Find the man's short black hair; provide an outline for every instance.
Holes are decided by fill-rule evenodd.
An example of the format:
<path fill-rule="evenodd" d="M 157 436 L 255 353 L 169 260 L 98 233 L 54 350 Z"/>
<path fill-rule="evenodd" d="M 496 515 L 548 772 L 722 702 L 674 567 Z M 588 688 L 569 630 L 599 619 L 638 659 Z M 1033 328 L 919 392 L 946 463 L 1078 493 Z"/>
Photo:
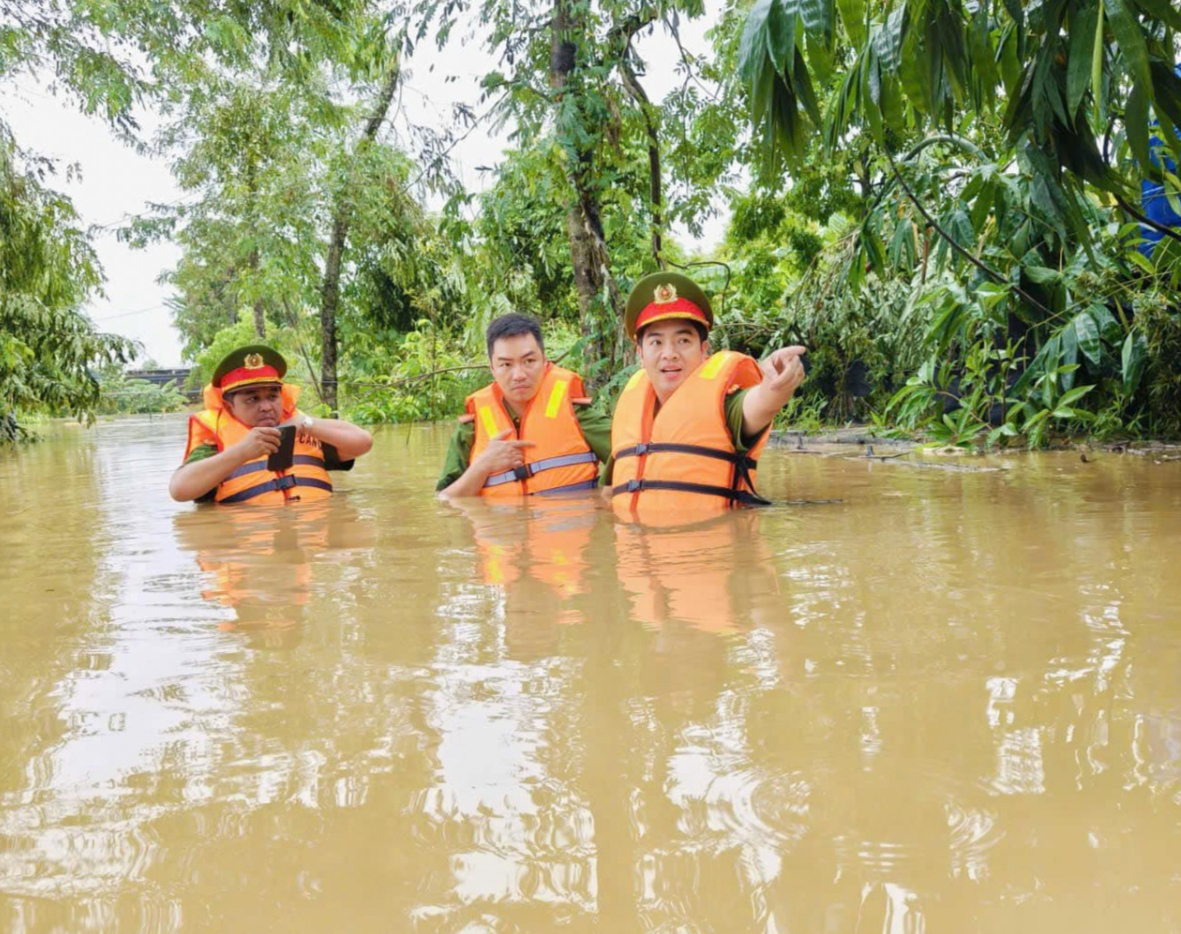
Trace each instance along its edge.
<path fill-rule="evenodd" d="M 689 323 L 693 325 L 699 336 L 702 344 L 709 340 L 709 330 L 705 325 L 698 321 L 690 319 L 684 319 Z M 643 334 L 650 325 L 646 324 L 638 330 L 636 337 L 636 343 L 642 342 Z"/>
<path fill-rule="evenodd" d="M 530 334 L 534 336 L 539 347 L 544 351 L 544 344 L 540 324 L 535 318 L 519 313 L 511 312 L 497 318 L 490 323 L 487 329 L 486 336 L 488 354 L 491 359 L 494 346 L 498 340 Z"/>

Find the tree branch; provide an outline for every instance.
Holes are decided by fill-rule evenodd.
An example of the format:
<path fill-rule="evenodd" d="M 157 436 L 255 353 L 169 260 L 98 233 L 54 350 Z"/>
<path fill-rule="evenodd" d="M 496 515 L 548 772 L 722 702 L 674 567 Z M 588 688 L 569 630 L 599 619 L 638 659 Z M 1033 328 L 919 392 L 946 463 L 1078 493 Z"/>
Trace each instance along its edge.
<path fill-rule="evenodd" d="M 1181 241 L 1181 235 L 1175 229 L 1151 219 L 1138 210 L 1119 195 L 1115 194 L 1115 199 L 1120 208 L 1137 220 L 1140 224 L 1151 228 L 1162 234 L 1175 240 Z"/>
<path fill-rule="evenodd" d="M 1016 285 L 1011 283 L 998 272 L 992 269 L 955 241 L 948 232 L 943 229 L 920 201 L 900 174 L 898 167 L 890 153 L 886 151 L 886 155 L 896 180 L 914 206 L 926 220 L 931 227 L 958 253 L 992 280 L 1013 289 L 1016 294 L 1033 307 L 1038 309 L 1047 317 L 1052 316 L 1052 311 L 1031 295 Z"/>

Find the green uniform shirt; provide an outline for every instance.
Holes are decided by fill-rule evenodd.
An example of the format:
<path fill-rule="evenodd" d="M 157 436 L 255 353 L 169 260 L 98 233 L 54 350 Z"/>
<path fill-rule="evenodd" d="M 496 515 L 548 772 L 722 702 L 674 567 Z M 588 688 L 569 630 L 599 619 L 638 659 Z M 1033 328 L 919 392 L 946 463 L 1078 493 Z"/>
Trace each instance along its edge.
<path fill-rule="evenodd" d="M 611 426 L 616 397 L 606 411 L 598 405 L 575 406 L 575 414 L 588 444 L 604 465 L 601 477 L 605 482 L 613 465 L 611 453 Z M 436 486 L 436 491 L 442 491 L 459 479 L 469 466 L 475 433 L 474 422 L 460 422 L 453 433 L 446 455 L 442 472 Z M 743 416 L 742 403 L 746 389 L 727 396 L 725 403 L 725 416 L 727 425 L 737 452 L 746 453 L 758 439 L 744 439 L 742 430 Z M 519 427 L 519 419 L 514 417 L 514 424 Z"/>

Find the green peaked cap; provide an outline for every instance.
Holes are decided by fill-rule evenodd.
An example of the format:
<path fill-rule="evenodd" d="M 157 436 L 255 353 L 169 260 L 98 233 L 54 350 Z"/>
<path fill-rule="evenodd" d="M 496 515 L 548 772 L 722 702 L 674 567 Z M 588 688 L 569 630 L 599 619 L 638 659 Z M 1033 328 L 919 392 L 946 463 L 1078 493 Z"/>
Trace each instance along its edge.
<path fill-rule="evenodd" d="M 675 291 L 675 295 L 679 298 L 688 300 L 702 310 L 711 329 L 715 323 L 711 305 L 706 295 L 699 285 L 683 273 L 664 271 L 659 271 L 645 276 L 636 282 L 628 296 L 625 308 L 625 330 L 629 337 L 636 339 L 636 321 L 642 311 L 656 300 L 657 290 L 663 286 L 671 286 Z"/>
<path fill-rule="evenodd" d="M 288 370 L 285 358 L 272 348 L 258 343 L 237 348 L 232 351 L 223 358 L 216 368 L 211 379 L 211 384 L 215 387 L 228 391 L 238 386 L 268 383 L 280 383 Z M 273 377 L 268 374 L 261 374 L 255 379 L 236 380 L 230 387 L 222 387 L 222 382 L 227 375 L 238 369 L 248 370 L 261 368 L 259 366 L 272 368 L 278 375 Z M 257 360 L 251 357 L 258 357 L 261 361 L 261 366 Z"/>

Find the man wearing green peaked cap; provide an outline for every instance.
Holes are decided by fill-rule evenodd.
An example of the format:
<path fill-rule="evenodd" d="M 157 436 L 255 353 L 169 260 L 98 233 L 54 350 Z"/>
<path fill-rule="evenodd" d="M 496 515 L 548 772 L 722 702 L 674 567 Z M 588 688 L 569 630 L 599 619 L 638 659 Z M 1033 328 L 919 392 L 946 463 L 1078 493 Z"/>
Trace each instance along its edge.
<path fill-rule="evenodd" d="M 298 388 L 283 382 L 288 366 L 282 355 L 266 345 L 257 344 L 237 348 L 219 362 L 204 393 L 205 410 L 191 416 L 184 462 L 173 475 L 168 490 L 176 501 L 211 500 L 224 504 L 282 505 L 289 502 L 322 499 L 332 492 L 328 469 L 351 469 L 354 458 L 368 452 L 373 442 L 367 431 L 337 419 L 316 419 L 297 410 Z M 283 446 L 285 429 L 294 436 Z"/>
<path fill-rule="evenodd" d="M 631 290 L 625 308 L 625 331 L 635 341 L 641 368 L 628 383 L 615 404 L 612 425 L 612 457 L 604 471 L 604 482 L 618 512 L 636 513 L 654 506 L 679 515 L 707 503 L 711 508 L 763 502 L 754 487 L 757 455 L 766 442 L 771 423 L 803 380 L 802 346 L 777 349 L 761 363 L 734 351 L 713 352 L 709 340 L 715 317 L 707 295 L 692 279 L 682 273 L 661 271 L 642 277 Z"/>

